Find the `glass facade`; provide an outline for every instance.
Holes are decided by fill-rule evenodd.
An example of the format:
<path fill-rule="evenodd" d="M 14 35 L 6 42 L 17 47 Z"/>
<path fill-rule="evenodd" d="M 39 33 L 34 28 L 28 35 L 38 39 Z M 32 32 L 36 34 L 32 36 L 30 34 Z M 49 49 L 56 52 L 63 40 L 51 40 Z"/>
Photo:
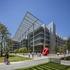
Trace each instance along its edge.
<path fill-rule="evenodd" d="M 45 42 L 45 47 L 49 47 L 49 40 L 50 36 L 49 38 L 49 32 L 47 28 L 45 28 L 45 40 L 44 37 L 44 28 L 41 26 L 35 30 L 34 33 L 34 51 L 38 52 L 38 51 L 42 52 L 41 51 L 44 47 L 44 40 Z M 33 32 L 32 32 L 28 34 L 29 39 L 29 43 L 30 47 L 33 47 Z M 37 48 L 37 49 L 36 50 L 36 48 Z"/>
<path fill-rule="evenodd" d="M 31 49 L 32 52 L 41 52 L 44 47 L 49 47 L 50 51 L 53 51 L 50 53 L 55 53 L 56 41 L 57 43 L 56 38 L 56 27 L 54 23 L 52 22 L 48 25 L 44 24 L 44 23 L 29 12 L 27 12 L 24 17 L 23 20 L 20 25 L 14 37 L 13 36 L 13 40 L 17 41 L 21 43 L 21 47 L 28 47 L 26 48 Z"/>

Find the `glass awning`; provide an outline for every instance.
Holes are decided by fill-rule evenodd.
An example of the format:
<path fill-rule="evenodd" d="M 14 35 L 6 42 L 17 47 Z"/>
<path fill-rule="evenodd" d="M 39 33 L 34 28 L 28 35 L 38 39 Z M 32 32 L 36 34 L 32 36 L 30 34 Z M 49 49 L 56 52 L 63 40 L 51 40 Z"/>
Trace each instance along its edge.
<path fill-rule="evenodd" d="M 29 12 L 27 12 L 24 17 L 23 20 L 20 25 L 13 39 L 20 42 L 22 40 L 26 38 L 27 34 L 33 31 L 33 24 L 34 26 L 34 30 L 41 26 L 43 24 L 39 19 L 34 16 Z"/>

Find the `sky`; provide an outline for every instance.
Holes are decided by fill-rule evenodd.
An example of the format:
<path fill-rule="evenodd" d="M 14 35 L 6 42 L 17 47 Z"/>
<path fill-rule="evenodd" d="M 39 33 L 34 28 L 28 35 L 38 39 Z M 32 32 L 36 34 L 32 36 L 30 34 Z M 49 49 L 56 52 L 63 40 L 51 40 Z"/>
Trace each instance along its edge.
<path fill-rule="evenodd" d="M 48 24 L 52 21 L 54 21 L 54 22 L 56 26 L 56 30 L 57 34 L 59 34 L 61 36 L 65 37 L 69 37 L 70 35 L 70 0 L 0 0 L 0 22 L 4 24 L 4 26 L 5 24 L 11 34 L 12 38 L 14 36 L 18 28 L 22 21 L 24 16 L 27 11 L 31 12 L 32 14 L 41 20 L 46 24 Z"/>

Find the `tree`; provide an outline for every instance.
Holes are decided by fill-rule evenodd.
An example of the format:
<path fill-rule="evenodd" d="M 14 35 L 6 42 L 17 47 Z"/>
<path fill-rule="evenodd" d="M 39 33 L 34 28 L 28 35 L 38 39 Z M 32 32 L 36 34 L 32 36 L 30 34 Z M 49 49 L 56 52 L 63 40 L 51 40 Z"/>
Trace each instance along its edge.
<path fill-rule="evenodd" d="M 62 46 L 60 46 L 56 47 L 56 52 L 59 52 L 61 54 L 65 52 L 65 50 L 66 46 L 64 45 Z"/>
<path fill-rule="evenodd" d="M 7 39 L 7 47 L 9 48 L 6 48 L 12 52 L 13 50 L 13 43 L 12 39 Z"/>
<path fill-rule="evenodd" d="M 67 48 L 69 52 L 70 50 L 70 36 L 67 40 Z"/>
<path fill-rule="evenodd" d="M 10 34 L 9 33 L 6 26 L 0 22 L 0 39 L 1 49 L 0 47 L 1 51 L 1 57 L 3 53 L 3 51 L 7 46 L 7 40 Z"/>

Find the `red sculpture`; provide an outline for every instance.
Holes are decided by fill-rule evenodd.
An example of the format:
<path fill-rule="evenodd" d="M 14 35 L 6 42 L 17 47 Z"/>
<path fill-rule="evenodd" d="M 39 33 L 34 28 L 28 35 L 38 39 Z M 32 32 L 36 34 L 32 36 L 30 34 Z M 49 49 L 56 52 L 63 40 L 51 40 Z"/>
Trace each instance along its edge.
<path fill-rule="evenodd" d="M 44 48 L 42 52 L 43 55 L 46 56 L 48 55 L 49 51 L 49 49 L 48 48 Z"/>

